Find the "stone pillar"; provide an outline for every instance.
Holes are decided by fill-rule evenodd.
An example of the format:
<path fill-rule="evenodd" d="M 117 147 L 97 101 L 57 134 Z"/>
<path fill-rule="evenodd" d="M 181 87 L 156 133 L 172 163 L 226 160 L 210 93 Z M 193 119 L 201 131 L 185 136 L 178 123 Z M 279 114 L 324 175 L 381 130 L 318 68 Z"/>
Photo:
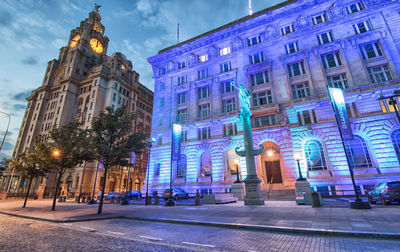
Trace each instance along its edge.
<path fill-rule="evenodd" d="M 295 184 L 296 196 L 296 203 L 299 204 L 310 205 L 312 204 L 311 200 L 311 196 L 310 196 L 312 192 L 310 183 L 306 180 L 297 180 Z"/>
<path fill-rule="evenodd" d="M 46 187 L 46 184 L 40 184 L 36 192 L 36 194 L 38 198 L 39 199 L 43 199 L 45 187 Z"/>
<path fill-rule="evenodd" d="M 233 183 L 231 189 L 231 190 L 233 197 L 235 197 L 239 199 L 237 200 L 243 201 L 244 199 L 244 188 L 243 183 Z"/>

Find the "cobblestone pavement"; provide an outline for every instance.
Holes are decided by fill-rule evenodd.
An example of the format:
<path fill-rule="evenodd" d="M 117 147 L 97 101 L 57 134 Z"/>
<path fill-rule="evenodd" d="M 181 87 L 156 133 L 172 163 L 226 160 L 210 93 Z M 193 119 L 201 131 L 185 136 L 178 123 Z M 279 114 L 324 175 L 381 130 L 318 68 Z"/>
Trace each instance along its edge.
<path fill-rule="evenodd" d="M 197 226 L 171 224 L 147 222 L 119 219 L 58 224 L 37 221 L 27 220 L 14 217 L 10 217 L 0 214 L 0 251 L 140 251 L 305 251 L 399 251 L 400 241 L 379 239 L 368 239 L 314 235 L 292 234 L 272 232 L 261 232 L 244 230 Z"/>

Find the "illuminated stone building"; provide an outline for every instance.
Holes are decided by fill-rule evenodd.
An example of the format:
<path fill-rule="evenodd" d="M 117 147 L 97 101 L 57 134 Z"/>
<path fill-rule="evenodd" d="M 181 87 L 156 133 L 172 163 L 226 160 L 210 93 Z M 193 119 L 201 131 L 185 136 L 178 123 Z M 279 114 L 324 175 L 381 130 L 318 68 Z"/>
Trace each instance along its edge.
<path fill-rule="evenodd" d="M 125 106 L 132 112 L 136 112 L 138 116 L 133 122 L 134 130 L 150 135 L 152 111 L 153 92 L 139 82 L 139 74 L 133 70 L 132 62 L 127 59 L 123 54 L 118 52 L 108 56 L 107 52 L 109 40 L 104 34 L 105 28 L 101 22 L 101 16 L 97 11 L 93 11 L 79 26 L 71 31 L 67 46 L 61 47 L 58 59 L 51 60 L 48 64 L 41 87 L 34 90 L 28 99 L 28 104 L 14 151 L 14 155 L 32 147 L 36 140 L 46 141 L 52 128 L 73 121 L 80 122 L 83 128 L 90 128 L 92 118 L 109 106 L 113 108 Z M 82 185 L 82 192 L 86 195 L 91 194 L 94 185 L 97 162 L 87 164 L 84 175 L 83 176 L 84 165 L 83 164 L 71 173 L 67 173 L 62 177 L 63 189 L 70 197 L 78 194 Z M 127 184 L 127 164 L 117 167 L 112 167 L 108 179 L 109 183 L 106 187 L 106 191 L 125 191 Z M 130 183 L 130 189 L 140 189 L 144 180 L 148 153 L 137 156 Z M 33 193 L 41 186 L 41 190 L 44 190 L 44 196 L 48 196 L 53 193 L 55 174 L 50 173 L 48 178 L 41 178 L 33 182 Z M 26 191 L 26 180 L 15 173 L 11 186 L 11 193 Z M 7 190 L 11 173 L 11 169 L 0 183 L 1 189 Z M 97 175 L 96 192 L 102 187 L 101 181 L 103 170 Z"/>
<path fill-rule="evenodd" d="M 150 191 L 161 191 L 169 185 L 170 171 L 171 122 L 182 124 L 183 138 L 180 161 L 173 163 L 173 186 L 183 188 L 191 193 L 200 190 L 218 192 L 229 190 L 234 179 L 237 165 L 242 178 L 246 177 L 245 160 L 235 155 L 234 148 L 243 146 L 242 127 L 238 120 L 238 94 L 228 83 L 233 80 L 252 91 L 252 125 L 254 148 L 262 144 L 265 148 L 264 154 L 256 157 L 257 172 L 264 192 L 268 189 L 285 194 L 293 191 L 298 174 L 295 156 L 299 155 L 302 174 L 309 180 L 314 189 L 331 194 L 346 192 L 352 189 L 349 171 L 333 111 L 327 92 L 327 86 L 343 88 L 355 139 L 346 142 L 347 150 L 359 187 L 362 192 L 379 181 L 400 180 L 400 128 L 392 105 L 385 100 L 379 102 L 378 97 L 391 95 L 394 90 L 399 89 L 400 51 L 400 5 L 397 1 L 351 0 L 336 1 L 322 0 L 291 0 L 245 17 L 178 44 L 162 50 L 156 55 L 148 59 L 153 68 L 155 83 L 155 92 L 152 136 L 159 140 L 152 149 L 149 174 Z"/>

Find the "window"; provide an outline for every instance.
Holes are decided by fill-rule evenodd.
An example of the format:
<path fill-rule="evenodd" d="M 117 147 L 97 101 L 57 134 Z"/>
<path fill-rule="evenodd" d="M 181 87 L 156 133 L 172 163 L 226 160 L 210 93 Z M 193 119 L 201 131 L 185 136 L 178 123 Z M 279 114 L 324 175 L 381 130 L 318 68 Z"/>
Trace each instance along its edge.
<path fill-rule="evenodd" d="M 177 163 L 177 178 L 185 178 L 186 176 L 187 164 L 187 160 L 186 156 L 187 155 L 181 154 Z"/>
<path fill-rule="evenodd" d="M 345 89 L 349 88 L 346 76 L 345 74 L 339 74 L 341 75 L 329 76 L 327 78 L 328 82 L 328 86 L 331 87 Z"/>
<path fill-rule="evenodd" d="M 198 73 L 198 79 L 202 79 L 208 77 L 208 69 L 201 69 L 203 70 L 199 70 Z"/>
<path fill-rule="evenodd" d="M 298 42 L 296 41 L 294 42 L 292 42 L 285 45 L 286 54 L 290 54 L 298 51 Z"/>
<path fill-rule="evenodd" d="M 356 34 L 359 34 L 367 32 L 373 29 L 372 28 L 372 27 L 369 20 L 366 21 L 365 21 L 355 24 L 353 24 L 353 28 Z"/>
<path fill-rule="evenodd" d="M 272 103 L 273 102 L 271 90 L 269 90 L 267 91 L 253 94 L 253 106 L 259 106 Z"/>
<path fill-rule="evenodd" d="M 176 120 L 178 122 L 182 121 L 187 120 L 187 109 L 185 108 L 186 109 L 181 109 L 177 111 Z"/>
<path fill-rule="evenodd" d="M 186 67 L 187 66 L 186 62 L 182 61 L 184 62 L 178 62 L 178 69 L 182 69 Z"/>
<path fill-rule="evenodd" d="M 261 37 L 259 34 L 258 36 L 247 38 L 247 42 L 248 46 L 251 46 L 261 43 Z"/>
<path fill-rule="evenodd" d="M 313 26 L 314 25 L 315 25 L 328 21 L 328 18 L 326 13 L 325 13 L 312 17 Z"/>
<path fill-rule="evenodd" d="M 210 116 L 210 104 L 206 104 L 204 105 L 199 105 L 198 110 L 198 116 L 199 118 L 203 118 L 209 116 Z"/>
<path fill-rule="evenodd" d="M 296 84 L 291 86 L 293 99 L 297 99 L 306 97 L 311 95 L 309 86 L 308 82 L 307 82 L 300 84 Z"/>
<path fill-rule="evenodd" d="M 88 114 L 87 122 L 89 122 L 91 118 L 91 114 Z"/>
<path fill-rule="evenodd" d="M 177 77 L 177 84 L 179 85 L 183 84 L 187 82 L 187 76 L 179 76 L 181 77 Z"/>
<path fill-rule="evenodd" d="M 154 176 L 159 176 L 160 174 L 160 168 L 161 164 L 160 163 L 156 163 L 155 165 L 154 172 Z"/>
<path fill-rule="evenodd" d="M 360 0 L 359 2 L 357 2 L 353 4 L 346 6 L 347 15 L 348 14 L 350 14 L 358 12 L 365 9 L 364 8 L 364 7 Z"/>
<path fill-rule="evenodd" d="M 252 121 L 253 122 L 253 126 L 254 128 L 266 126 L 273 125 L 277 123 L 275 115 L 266 115 L 264 116 L 254 117 Z"/>
<path fill-rule="evenodd" d="M 378 57 L 383 55 L 382 51 L 378 42 L 373 42 L 375 43 L 370 43 L 362 45 L 360 47 L 361 52 L 363 59 L 368 59 Z"/>
<path fill-rule="evenodd" d="M 220 56 L 223 56 L 231 53 L 231 48 L 230 47 L 226 47 L 221 49 L 220 50 L 219 52 Z"/>
<path fill-rule="evenodd" d="M 289 76 L 292 77 L 302 75 L 306 73 L 305 70 L 304 66 L 304 62 L 303 61 L 292 64 L 290 64 L 286 67 L 288 68 Z"/>
<path fill-rule="evenodd" d="M 204 151 L 200 158 L 200 176 L 203 177 L 211 177 L 212 175 L 212 166 L 211 153 L 208 151 Z"/>
<path fill-rule="evenodd" d="M 235 87 L 234 89 L 234 86 L 231 85 L 231 81 L 233 80 L 227 80 L 229 81 L 225 81 L 221 82 L 221 90 L 223 94 L 225 93 L 229 93 L 234 91 Z"/>
<path fill-rule="evenodd" d="M 325 69 L 340 66 L 338 65 L 342 65 L 342 63 L 338 52 L 334 52 L 336 53 L 326 54 L 328 55 L 322 55 L 321 58 L 323 65 Z"/>
<path fill-rule="evenodd" d="M 232 69 L 231 66 L 231 62 L 225 62 L 227 63 L 220 64 L 220 73 L 226 72 L 231 70 Z"/>
<path fill-rule="evenodd" d="M 316 117 L 315 110 L 313 109 L 311 110 L 306 110 L 297 112 L 297 114 L 299 125 L 306 125 L 308 124 L 317 123 L 317 119 Z"/>
<path fill-rule="evenodd" d="M 160 82 L 159 84 L 159 88 L 160 90 L 164 90 L 165 88 L 165 83 L 164 82 Z"/>
<path fill-rule="evenodd" d="M 321 33 L 323 34 L 318 34 L 317 37 L 319 45 L 325 44 L 333 41 L 334 39 L 332 31 L 328 31 L 330 32 Z"/>
<path fill-rule="evenodd" d="M 210 127 L 207 127 L 203 128 L 199 128 L 198 131 L 198 140 L 202 140 L 209 139 L 210 137 Z"/>
<path fill-rule="evenodd" d="M 164 97 L 163 97 L 159 99 L 159 108 L 163 108 L 164 106 Z"/>
<path fill-rule="evenodd" d="M 112 100 L 112 101 L 116 101 L 116 93 L 113 93 Z M 78 105 L 79 107 L 79 104 Z"/>
<path fill-rule="evenodd" d="M 380 103 L 382 110 L 383 113 L 388 113 L 388 112 L 392 113 L 395 112 L 395 107 L 393 106 L 396 106 L 396 109 L 399 110 L 399 97 L 397 96 L 398 97 L 393 97 L 393 101 L 392 102 L 390 98 L 388 98 L 385 100 L 380 99 Z"/>
<path fill-rule="evenodd" d="M 281 35 L 284 35 L 294 32 L 294 28 L 293 24 L 286 26 L 281 28 Z"/>
<path fill-rule="evenodd" d="M 186 92 L 182 92 L 184 93 L 178 93 L 177 96 L 177 102 L 178 106 L 180 104 L 185 104 L 186 102 Z"/>
<path fill-rule="evenodd" d="M 229 149 L 226 154 L 227 156 L 227 166 L 228 170 L 227 171 L 228 175 L 236 175 L 236 174 L 238 170 L 240 175 L 240 157 L 236 154 L 234 149 Z M 236 160 L 239 160 L 239 164 L 235 163 L 238 161 Z"/>
<path fill-rule="evenodd" d="M 259 52 L 253 55 L 249 55 L 249 60 L 250 64 L 254 64 L 264 61 L 263 52 Z"/>
<path fill-rule="evenodd" d="M 160 67 L 159 70 L 159 75 L 164 75 L 166 73 L 166 69 L 164 67 Z"/>
<path fill-rule="evenodd" d="M 368 68 L 369 77 L 373 83 L 382 82 L 390 80 L 392 80 L 392 77 L 387 65 L 384 65 L 380 66 Z"/>
<path fill-rule="evenodd" d="M 391 135 L 391 140 L 395 150 L 395 152 L 397 156 L 398 161 L 400 162 L 400 129 L 397 129 L 393 131 Z"/>
<path fill-rule="evenodd" d="M 208 98 L 210 94 L 209 91 L 209 87 L 207 86 L 199 88 L 198 89 L 198 95 L 199 99 L 203 99 Z"/>
<path fill-rule="evenodd" d="M 199 61 L 200 63 L 204 62 L 208 60 L 208 54 L 203 54 L 205 55 L 200 55 L 199 57 Z"/>
<path fill-rule="evenodd" d="M 373 167 L 373 166 L 367 146 L 367 145 L 364 139 L 357 135 L 354 135 L 354 139 L 352 140 L 346 140 L 345 143 L 345 147 L 347 156 L 349 160 L 349 164 L 351 169 L 358 168 L 368 168 Z"/>
<path fill-rule="evenodd" d="M 237 135 L 237 127 L 236 123 L 228 123 L 230 124 L 225 124 L 223 127 L 224 133 L 224 137 L 227 136 Z"/>
<path fill-rule="evenodd" d="M 252 86 L 264 84 L 269 82 L 269 78 L 268 71 L 264 71 L 266 72 L 255 73 L 257 74 L 251 74 L 250 77 Z"/>
<path fill-rule="evenodd" d="M 304 147 L 304 149 L 306 157 L 308 169 L 309 171 L 320 170 L 326 170 L 327 168 L 326 160 L 324 152 L 322 145 L 319 141 L 315 140 L 310 140 L 308 141 L 307 141 Z"/>
<path fill-rule="evenodd" d="M 181 140 L 183 142 L 187 142 L 187 131 L 185 130 L 186 131 L 182 131 L 182 135 Z"/>
<path fill-rule="evenodd" d="M 236 111 L 235 100 L 235 98 L 233 98 L 228 100 L 224 100 L 222 101 L 222 105 L 223 111 L 221 112 L 225 113 L 232 112 Z"/>

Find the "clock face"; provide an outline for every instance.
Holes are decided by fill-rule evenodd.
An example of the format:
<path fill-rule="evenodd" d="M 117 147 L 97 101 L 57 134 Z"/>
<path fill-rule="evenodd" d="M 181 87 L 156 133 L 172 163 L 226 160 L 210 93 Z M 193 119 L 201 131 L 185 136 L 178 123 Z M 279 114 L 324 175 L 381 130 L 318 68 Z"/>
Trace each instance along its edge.
<path fill-rule="evenodd" d="M 126 67 L 123 63 L 121 66 L 121 69 L 125 71 L 126 69 Z"/>
<path fill-rule="evenodd" d="M 103 52 L 103 46 L 99 40 L 95 38 L 91 38 L 89 42 L 91 47 L 93 51 L 99 54 Z"/>
<path fill-rule="evenodd" d="M 76 47 L 77 44 L 80 39 L 80 35 L 78 35 L 80 34 L 76 35 L 71 39 L 70 43 L 70 47 L 72 48 Z"/>

